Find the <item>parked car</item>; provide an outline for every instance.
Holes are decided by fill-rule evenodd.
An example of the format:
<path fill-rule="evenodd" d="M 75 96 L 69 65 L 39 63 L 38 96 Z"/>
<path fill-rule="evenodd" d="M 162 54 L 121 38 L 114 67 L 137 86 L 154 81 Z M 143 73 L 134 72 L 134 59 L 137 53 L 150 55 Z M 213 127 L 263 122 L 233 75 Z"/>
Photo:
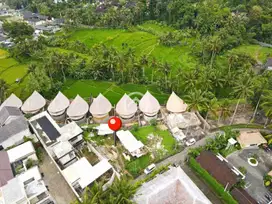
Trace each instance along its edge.
<path fill-rule="evenodd" d="M 190 138 L 192 139 L 187 140 L 185 144 L 187 145 L 185 146 L 191 146 L 196 143 L 196 142 L 195 138 Z"/>
<path fill-rule="evenodd" d="M 154 163 L 150 165 L 144 170 L 145 175 L 146 174 L 147 175 L 151 173 L 155 168 L 156 170 L 156 165 Z"/>

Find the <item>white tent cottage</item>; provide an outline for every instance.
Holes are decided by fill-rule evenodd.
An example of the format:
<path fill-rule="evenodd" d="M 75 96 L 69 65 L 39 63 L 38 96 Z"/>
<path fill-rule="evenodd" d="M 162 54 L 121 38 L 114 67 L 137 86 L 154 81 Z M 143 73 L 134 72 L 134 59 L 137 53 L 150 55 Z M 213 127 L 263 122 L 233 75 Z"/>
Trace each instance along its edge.
<path fill-rule="evenodd" d="M 160 109 L 160 105 L 157 99 L 153 96 L 147 91 L 145 95 L 142 98 L 139 103 L 139 107 L 142 112 L 144 113 L 144 116 L 145 120 L 149 121 L 149 120 L 157 118 L 157 115 Z"/>
<path fill-rule="evenodd" d="M 58 93 L 54 99 L 51 102 L 48 107 L 48 111 L 51 116 L 56 120 L 59 120 L 64 119 L 65 115 L 65 112 L 68 107 L 69 107 L 70 103 L 69 99 L 64 95 L 60 92 L 58 92 Z"/>
<path fill-rule="evenodd" d="M 172 93 L 169 98 L 167 102 L 166 107 L 169 112 L 176 113 L 180 113 L 185 112 L 187 108 L 187 104 L 185 104 L 183 100 L 173 92 Z"/>
<path fill-rule="evenodd" d="M 7 106 L 14 107 L 18 107 L 16 108 L 20 109 L 23 103 L 22 102 L 16 95 L 12 93 L 1 105 L 0 107 L 0 111 L 3 107 Z"/>
<path fill-rule="evenodd" d="M 67 110 L 67 114 L 68 116 L 71 120 L 81 122 L 79 121 L 84 120 L 88 111 L 89 106 L 87 102 L 81 97 L 78 95 L 77 95 L 70 105 L 68 109 Z"/>
<path fill-rule="evenodd" d="M 134 117 L 136 112 L 137 112 L 137 104 L 126 94 L 124 94 L 124 95 L 119 101 L 116 106 L 116 111 L 119 116 L 123 119 L 130 119 Z"/>
<path fill-rule="evenodd" d="M 26 114 L 34 114 L 40 111 L 46 104 L 46 100 L 42 97 L 44 96 L 40 95 L 37 91 L 34 91 L 30 97 L 26 100 L 21 108 L 22 111 Z"/>
<path fill-rule="evenodd" d="M 112 106 L 108 99 L 106 98 L 100 93 L 93 101 L 90 107 L 90 113 L 92 114 L 94 122 L 98 123 L 107 122 L 109 115 L 110 110 L 111 112 Z"/>

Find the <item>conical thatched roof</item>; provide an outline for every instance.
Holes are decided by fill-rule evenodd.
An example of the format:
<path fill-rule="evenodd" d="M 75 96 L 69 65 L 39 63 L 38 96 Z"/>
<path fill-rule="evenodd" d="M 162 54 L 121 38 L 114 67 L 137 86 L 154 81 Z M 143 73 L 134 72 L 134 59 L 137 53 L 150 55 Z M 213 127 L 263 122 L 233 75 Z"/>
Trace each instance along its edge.
<path fill-rule="evenodd" d="M 12 93 L 1 105 L 0 107 L 0 111 L 3 107 L 7 106 L 14 107 L 16 107 L 20 109 L 23 103 L 22 102 L 16 95 Z"/>
<path fill-rule="evenodd" d="M 90 107 L 90 113 L 93 115 L 103 115 L 107 114 L 111 111 L 112 107 L 112 106 L 108 99 L 106 98 L 100 93 L 96 98 L 95 97 Z"/>
<path fill-rule="evenodd" d="M 43 97 L 43 96 L 38 93 L 37 91 L 34 91 L 30 97 L 26 100 L 21 108 L 24 113 L 32 113 L 38 111 L 44 107 L 46 103 L 46 101 Z"/>
<path fill-rule="evenodd" d="M 73 101 L 72 102 L 67 110 L 67 115 L 72 118 L 77 117 L 81 117 L 82 115 L 82 117 L 88 112 L 88 108 L 89 108 L 88 104 L 83 98 L 78 95 L 77 95 Z"/>
<path fill-rule="evenodd" d="M 134 115 L 137 111 L 137 104 L 126 94 L 124 94 L 124 95 L 119 101 L 116 106 L 116 111 L 119 115 L 123 116 L 127 116 Z"/>
<path fill-rule="evenodd" d="M 187 104 L 185 104 L 183 100 L 173 92 L 172 93 L 169 98 L 166 105 L 167 110 L 174 113 L 178 113 L 185 112 L 187 108 Z"/>
<path fill-rule="evenodd" d="M 64 95 L 59 91 L 55 98 L 52 100 L 48 107 L 48 110 L 49 112 L 54 114 L 55 113 L 63 112 L 66 108 L 67 109 L 70 103 L 70 102 L 66 96 Z"/>
<path fill-rule="evenodd" d="M 139 103 L 139 107 L 142 112 L 146 114 L 151 115 L 157 114 L 160 109 L 160 105 L 157 99 L 153 96 L 147 91 L 145 95 L 142 98 Z"/>

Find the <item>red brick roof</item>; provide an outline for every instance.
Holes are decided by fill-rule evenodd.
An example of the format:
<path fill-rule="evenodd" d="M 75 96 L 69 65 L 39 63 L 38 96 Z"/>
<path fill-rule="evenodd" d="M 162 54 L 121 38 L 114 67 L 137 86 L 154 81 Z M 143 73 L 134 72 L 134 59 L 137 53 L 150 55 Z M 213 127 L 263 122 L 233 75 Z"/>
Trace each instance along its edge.
<path fill-rule="evenodd" d="M 1 187 L 7 184 L 7 182 L 13 178 L 14 177 L 10 163 L 9 158 L 7 152 L 3 151 L 0 151 L 0 187 Z"/>
<path fill-rule="evenodd" d="M 234 185 L 236 182 L 237 184 L 237 176 L 231 169 L 225 161 L 222 161 L 215 156 L 212 152 L 208 151 L 202 151 L 200 155 L 196 158 L 196 160 L 201 166 L 203 168 L 208 172 L 224 187 L 228 184 L 227 190 L 228 189 Z"/>
<path fill-rule="evenodd" d="M 233 197 L 234 198 L 240 203 L 238 204 L 257 204 L 257 200 L 256 202 L 244 189 L 240 188 L 234 188 L 231 192 L 231 194 Z"/>

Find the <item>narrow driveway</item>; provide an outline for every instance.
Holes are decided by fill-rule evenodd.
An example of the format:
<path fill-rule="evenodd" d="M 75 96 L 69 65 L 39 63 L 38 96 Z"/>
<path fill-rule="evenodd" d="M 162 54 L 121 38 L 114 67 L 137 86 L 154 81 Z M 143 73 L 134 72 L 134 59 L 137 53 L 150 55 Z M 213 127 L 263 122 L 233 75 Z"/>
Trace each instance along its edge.
<path fill-rule="evenodd" d="M 47 153 L 43 150 L 44 158 L 44 159 L 43 163 L 39 165 L 40 169 L 40 171 L 44 174 L 44 178 L 43 179 L 46 185 L 48 186 L 49 192 L 56 202 L 58 204 L 69 204 L 73 201 L 77 199 L 76 198 L 73 192 L 60 173 L 55 165 L 51 160 Z"/>

